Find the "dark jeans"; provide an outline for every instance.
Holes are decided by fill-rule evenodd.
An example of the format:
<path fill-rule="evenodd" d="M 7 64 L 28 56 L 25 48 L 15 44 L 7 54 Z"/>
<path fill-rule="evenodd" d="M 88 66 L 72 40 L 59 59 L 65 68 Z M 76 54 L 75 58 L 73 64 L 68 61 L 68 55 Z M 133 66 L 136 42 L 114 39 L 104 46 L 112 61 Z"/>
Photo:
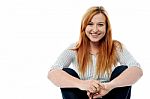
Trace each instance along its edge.
<path fill-rule="evenodd" d="M 131 93 L 131 86 L 125 86 L 127 87 L 122 87 L 116 88 L 112 90 L 107 94 L 101 98 L 99 99 L 130 99 Z M 87 95 L 87 92 L 79 89 L 77 88 L 61 88 L 62 95 L 63 99 L 89 99 Z M 112 80 L 122 73 L 126 68 L 127 70 L 127 66 L 125 66 L 121 65 L 121 66 L 116 67 L 114 71 L 112 73 L 110 80 Z M 63 70 L 69 74 L 80 79 L 77 73 L 72 69 L 68 68 L 64 68 Z"/>

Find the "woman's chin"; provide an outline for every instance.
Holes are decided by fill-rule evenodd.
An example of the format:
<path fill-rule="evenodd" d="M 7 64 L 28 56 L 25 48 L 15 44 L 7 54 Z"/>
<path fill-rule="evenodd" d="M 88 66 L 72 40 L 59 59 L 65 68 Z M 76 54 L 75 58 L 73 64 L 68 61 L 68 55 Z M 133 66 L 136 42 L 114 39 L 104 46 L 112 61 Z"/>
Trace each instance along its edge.
<path fill-rule="evenodd" d="M 98 40 L 91 40 L 92 43 L 98 43 L 100 41 Z"/>

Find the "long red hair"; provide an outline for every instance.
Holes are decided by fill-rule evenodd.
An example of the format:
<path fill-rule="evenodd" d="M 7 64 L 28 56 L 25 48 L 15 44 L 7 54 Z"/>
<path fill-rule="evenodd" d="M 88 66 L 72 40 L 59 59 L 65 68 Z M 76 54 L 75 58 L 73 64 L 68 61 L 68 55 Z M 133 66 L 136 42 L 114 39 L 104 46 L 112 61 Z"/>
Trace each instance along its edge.
<path fill-rule="evenodd" d="M 109 74 L 110 75 L 112 67 L 112 66 L 116 66 L 117 62 L 116 53 L 116 44 L 121 46 L 121 43 L 119 41 L 113 40 L 112 39 L 112 34 L 110 22 L 106 11 L 102 6 L 98 7 L 92 7 L 89 9 L 88 9 L 83 18 L 81 22 L 80 35 L 79 41 L 77 43 L 76 47 L 73 49 L 77 51 L 77 59 L 79 67 L 79 70 L 83 77 L 85 72 L 86 72 L 87 66 L 89 66 L 90 62 L 91 62 L 91 58 L 89 53 L 90 45 L 90 41 L 86 35 L 85 30 L 86 27 L 94 15 L 101 13 L 106 17 L 106 33 L 104 37 L 98 42 L 100 42 L 99 49 L 99 53 L 97 57 L 96 69 L 96 73 L 98 76 L 102 76 L 105 72 Z"/>

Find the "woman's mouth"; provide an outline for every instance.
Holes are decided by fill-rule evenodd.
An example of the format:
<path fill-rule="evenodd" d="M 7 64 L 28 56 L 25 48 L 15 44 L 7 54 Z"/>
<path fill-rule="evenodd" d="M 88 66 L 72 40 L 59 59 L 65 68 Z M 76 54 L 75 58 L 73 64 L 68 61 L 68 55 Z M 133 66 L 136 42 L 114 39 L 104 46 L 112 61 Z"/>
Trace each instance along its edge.
<path fill-rule="evenodd" d="M 92 33 L 89 34 L 94 38 L 98 37 L 100 34 Z"/>

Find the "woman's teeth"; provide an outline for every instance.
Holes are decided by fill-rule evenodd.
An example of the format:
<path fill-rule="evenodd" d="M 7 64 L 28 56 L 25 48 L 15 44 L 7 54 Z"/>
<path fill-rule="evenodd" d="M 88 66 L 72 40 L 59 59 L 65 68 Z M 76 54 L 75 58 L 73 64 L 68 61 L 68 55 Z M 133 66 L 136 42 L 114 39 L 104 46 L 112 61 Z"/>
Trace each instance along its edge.
<path fill-rule="evenodd" d="M 100 35 L 98 34 L 90 34 L 93 35 Z"/>
<path fill-rule="evenodd" d="M 92 34 L 91 32 L 91 36 L 94 38 L 96 38 L 101 34 Z"/>
<path fill-rule="evenodd" d="M 93 36 L 97 36 L 101 34 L 89 33 Z"/>

